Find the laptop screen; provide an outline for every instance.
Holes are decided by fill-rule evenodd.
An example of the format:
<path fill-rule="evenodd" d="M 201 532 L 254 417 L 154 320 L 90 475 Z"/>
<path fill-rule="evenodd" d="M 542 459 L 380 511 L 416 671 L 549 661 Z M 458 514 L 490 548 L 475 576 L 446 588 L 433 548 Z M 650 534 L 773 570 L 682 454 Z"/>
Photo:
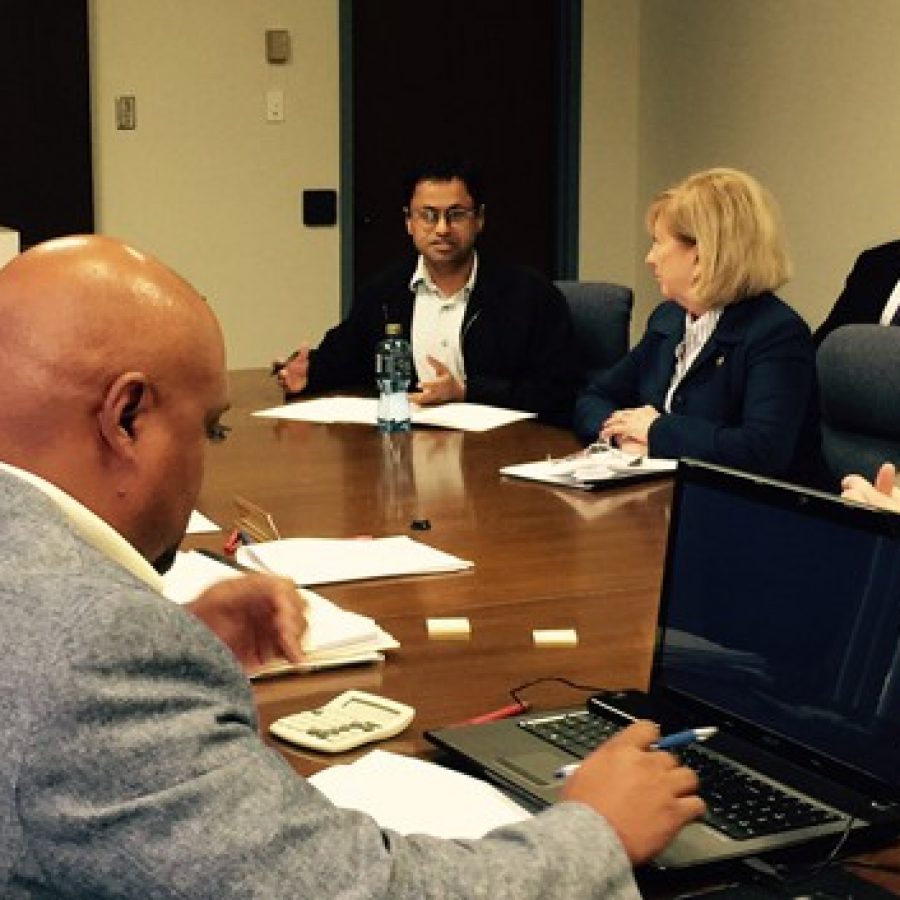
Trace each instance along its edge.
<path fill-rule="evenodd" d="M 684 696 L 758 736 L 785 739 L 897 789 L 900 784 L 900 516 L 857 508 L 836 498 L 692 463 L 681 463 L 667 553 L 653 685 Z"/>

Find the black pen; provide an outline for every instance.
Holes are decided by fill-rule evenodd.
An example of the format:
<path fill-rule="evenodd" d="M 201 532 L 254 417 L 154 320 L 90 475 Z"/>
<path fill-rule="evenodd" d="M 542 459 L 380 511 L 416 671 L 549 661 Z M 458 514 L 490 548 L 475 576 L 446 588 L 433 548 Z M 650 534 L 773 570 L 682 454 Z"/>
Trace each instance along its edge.
<path fill-rule="evenodd" d="M 232 568 L 245 573 L 251 573 L 255 571 L 239 563 L 228 555 L 223 554 L 203 548 L 198 548 L 196 552 Z"/>
<path fill-rule="evenodd" d="M 270 372 L 270 376 L 274 376 L 276 375 L 291 362 L 298 357 L 300 350 L 294 350 L 284 361 L 273 361 Z"/>

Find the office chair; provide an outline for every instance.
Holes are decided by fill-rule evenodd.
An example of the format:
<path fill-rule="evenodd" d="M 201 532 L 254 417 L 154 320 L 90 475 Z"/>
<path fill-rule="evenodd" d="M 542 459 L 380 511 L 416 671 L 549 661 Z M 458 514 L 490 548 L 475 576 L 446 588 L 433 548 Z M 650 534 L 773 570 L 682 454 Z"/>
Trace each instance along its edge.
<path fill-rule="evenodd" d="M 565 297 L 568 303 L 576 336 L 588 377 L 611 366 L 628 352 L 633 301 L 633 291 L 629 288 L 618 284 L 596 281 L 555 281 L 556 285 Z"/>
<path fill-rule="evenodd" d="M 882 462 L 887 461 L 900 465 L 900 327 L 855 324 L 840 327 L 827 336 L 818 350 L 816 360 L 819 385 L 822 426 L 822 450 L 828 473 L 837 485 L 845 474 L 858 473 L 871 480 Z"/>

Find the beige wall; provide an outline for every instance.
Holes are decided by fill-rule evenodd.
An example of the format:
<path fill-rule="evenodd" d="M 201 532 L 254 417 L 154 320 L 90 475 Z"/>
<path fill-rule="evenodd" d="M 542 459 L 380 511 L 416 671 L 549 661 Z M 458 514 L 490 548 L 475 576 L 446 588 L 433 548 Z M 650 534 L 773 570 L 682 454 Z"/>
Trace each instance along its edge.
<path fill-rule="evenodd" d="M 303 227 L 300 217 L 300 193 L 303 188 L 339 187 L 338 4 L 333 0 L 91 0 L 96 230 L 129 240 L 173 265 L 207 295 L 224 325 L 231 367 L 265 365 L 276 352 L 292 348 L 303 335 L 315 339 L 339 317 L 339 229 Z M 267 65 L 264 56 L 264 33 L 267 28 L 288 28 L 292 34 L 293 60 L 286 66 Z M 137 130 L 115 131 L 114 99 L 119 93 L 136 95 Z M 273 87 L 285 91 L 285 122 L 276 124 L 265 121 L 265 95 Z"/>
<path fill-rule="evenodd" d="M 865 247 L 897 236 L 900 175 L 895 149 L 900 146 L 900 0 L 584 0 L 580 276 L 628 282 L 637 288 L 636 333 L 658 298 L 644 270 L 643 209 L 656 191 L 693 170 L 722 163 L 746 168 L 768 184 L 784 207 L 797 275 L 782 293 L 816 326 L 832 303 L 856 254 Z M 338 0 L 92 0 L 97 229 L 126 238 L 171 262 L 209 296 L 225 326 L 232 367 L 260 365 L 304 336 L 315 341 L 339 316 L 339 230 L 305 228 L 300 224 L 299 195 L 303 187 L 339 187 Z M 263 59 L 263 32 L 268 26 L 291 29 L 294 55 L 288 67 L 268 66 Z M 114 130 L 114 96 L 136 94 L 138 127 L 133 133 Z M 265 92 L 275 86 L 285 91 L 286 122 L 276 125 L 264 121 Z"/>
<path fill-rule="evenodd" d="M 585 0 L 585 42 L 598 46 L 603 22 L 623 29 L 618 41 L 629 47 L 638 31 L 637 229 L 644 206 L 656 191 L 689 172 L 712 165 L 731 165 L 750 170 L 772 189 L 783 207 L 795 263 L 795 277 L 782 293 L 815 327 L 833 303 L 859 250 L 900 235 L 900 167 L 896 164 L 900 137 L 900 1 L 892 0 L 660 0 Z M 641 326 L 657 298 L 640 262 L 642 248 L 634 255 L 637 296 L 636 324 Z M 605 157 L 586 155 L 587 183 L 611 179 L 615 152 Z M 595 91 L 585 95 L 585 115 L 605 116 L 603 98 Z M 585 54 L 585 86 L 593 84 L 604 61 Z M 604 271 L 605 259 L 591 260 L 590 251 L 582 259 L 582 271 Z M 637 24 L 621 13 L 620 5 L 640 8 Z M 603 176 L 592 171 L 593 166 L 608 167 Z M 596 210 L 590 227 L 599 230 Z M 606 15 L 609 5 L 617 9 L 617 15 Z"/>
<path fill-rule="evenodd" d="M 638 207 L 638 171 L 639 3 L 634 0 L 583 0 L 581 164 L 579 234 L 579 278 L 586 280 L 604 280 L 633 285 L 635 278 L 635 258 L 640 249 L 635 225 Z"/>

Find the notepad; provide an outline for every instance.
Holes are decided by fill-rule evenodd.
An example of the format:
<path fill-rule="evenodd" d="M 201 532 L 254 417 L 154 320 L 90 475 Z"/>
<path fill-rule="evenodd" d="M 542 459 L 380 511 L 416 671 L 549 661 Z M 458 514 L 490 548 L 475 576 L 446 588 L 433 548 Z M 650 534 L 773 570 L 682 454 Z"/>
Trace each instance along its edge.
<path fill-rule="evenodd" d="M 452 839 L 477 839 L 496 827 L 527 820 L 532 815 L 488 783 L 465 774 L 426 761 L 381 750 L 374 750 L 351 764 L 332 766 L 313 775 L 309 780 L 337 806 L 362 811 L 370 815 L 383 827 L 405 834 L 423 834 Z"/>
<path fill-rule="evenodd" d="M 320 594 L 301 588 L 299 592 L 306 604 L 307 629 L 300 644 L 305 659 L 299 665 L 277 660 L 256 673 L 255 677 L 291 671 L 315 670 L 327 667 L 383 660 L 383 651 L 397 648 L 400 644 L 371 618 L 341 608 Z M 227 578 L 240 577 L 241 572 L 196 551 L 178 553 L 174 565 L 164 577 L 164 595 L 175 602 L 187 603 L 209 586 Z"/>
<path fill-rule="evenodd" d="M 473 563 L 434 548 L 405 536 L 393 536 L 384 538 L 358 539 L 293 538 L 247 545 L 237 551 L 237 561 L 248 567 L 289 577 L 299 585 L 307 586 L 394 576 L 456 572 L 471 568 Z"/>
<path fill-rule="evenodd" d="M 518 421 L 536 417 L 533 413 L 474 403 L 455 402 L 434 406 L 421 407 L 411 404 L 411 420 L 413 424 L 468 431 L 482 432 Z M 339 396 L 318 398 L 257 411 L 253 415 L 257 416 L 320 423 L 349 423 L 375 426 L 377 417 L 377 399 Z"/>
<path fill-rule="evenodd" d="M 635 457 L 613 449 L 601 456 L 593 455 L 577 456 L 561 459 L 552 459 L 502 467 L 499 471 L 501 475 L 586 490 L 592 490 L 604 485 L 674 475 L 678 461 L 651 457 Z"/>

